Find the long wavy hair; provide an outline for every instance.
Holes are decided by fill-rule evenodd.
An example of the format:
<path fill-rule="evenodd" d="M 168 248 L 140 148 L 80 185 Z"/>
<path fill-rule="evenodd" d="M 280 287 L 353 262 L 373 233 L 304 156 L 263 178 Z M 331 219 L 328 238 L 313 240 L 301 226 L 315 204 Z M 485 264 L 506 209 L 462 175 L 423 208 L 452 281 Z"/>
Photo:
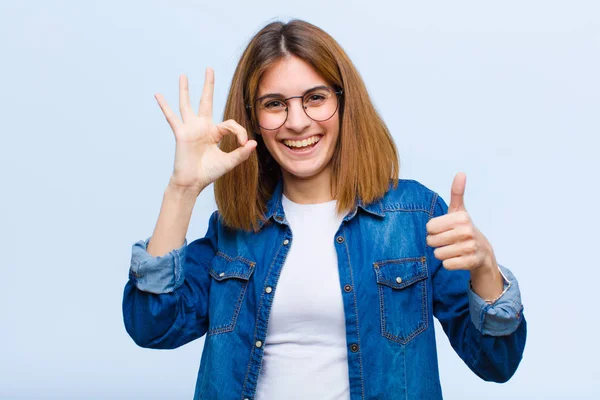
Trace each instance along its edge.
<path fill-rule="evenodd" d="M 302 20 L 292 20 L 288 22 L 272 22 L 260 30 L 250 41 L 243 53 L 234 74 L 226 103 L 223 120 L 234 119 L 248 131 L 248 139 L 256 139 L 258 146 L 248 159 L 217 180 L 214 186 L 216 202 L 223 222 L 226 226 L 247 231 L 258 231 L 260 221 L 265 221 L 266 206 L 281 175 L 280 168 L 268 151 L 262 139 L 256 119 L 245 105 L 254 104 L 260 80 L 266 70 L 282 59 L 293 55 L 308 63 L 331 85 L 343 89 L 343 94 L 340 98 L 340 132 L 332 160 L 333 166 L 332 192 L 337 200 L 337 212 L 341 213 L 353 209 L 360 198 L 365 205 L 383 196 L 389 188 L 391 178 L 396 186 L 399 172 L 399 161 L 396 148 L 388 129 L 373 105 L 363 81 L 350 59 L 338 43 L 322 29 Z M 239 146 L 235 135 L 226 135 L 219 146 L 228 153 Z"/>

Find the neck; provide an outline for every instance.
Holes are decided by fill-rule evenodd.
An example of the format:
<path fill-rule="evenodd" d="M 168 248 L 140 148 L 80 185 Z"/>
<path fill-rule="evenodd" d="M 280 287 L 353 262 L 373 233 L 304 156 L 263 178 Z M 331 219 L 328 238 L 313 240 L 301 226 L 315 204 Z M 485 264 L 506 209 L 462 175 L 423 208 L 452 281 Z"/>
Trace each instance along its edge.
<path fill-rule="evenodd" d="M 314 204 L 321 203 L 333 200 L 335 197 L 331 189 L 331 180 L 332 176 L 331 165 L 326 168 L 315 176 L 308 178 L 301 178 L 293 175 L 282 169 L 283 181 L 284 185 L 283 192 L 286 197 L 292 201 L 299 204 Z"/>

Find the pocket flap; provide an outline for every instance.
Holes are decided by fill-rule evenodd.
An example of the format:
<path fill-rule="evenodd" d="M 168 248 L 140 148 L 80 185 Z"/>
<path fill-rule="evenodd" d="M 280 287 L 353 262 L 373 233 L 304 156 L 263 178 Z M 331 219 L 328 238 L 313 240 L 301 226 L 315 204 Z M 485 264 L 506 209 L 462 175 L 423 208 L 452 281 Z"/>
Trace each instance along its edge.
<path fill-rule="evenodd" d="M 427 271 L 425 257 L 418 258 L 407 258 L 403 259 L 382 261 L 374 263 L 374 267 L 377 278 L 377 283 L 386 285 L 395 289 L 402 289 L 413 284 L 414 283 L 427 278 Z"/>
<path fill-rule="evenodd" d="M 215 280 L 220 281 L 227 279 L 234 278 L 245 280 L 249 279 L 254 269 L 255 263 L 246 259 L 239 257 L 232 258 L 220 252 L 216 254 L 211 263 L 211 267 L 209 272 Z"/>

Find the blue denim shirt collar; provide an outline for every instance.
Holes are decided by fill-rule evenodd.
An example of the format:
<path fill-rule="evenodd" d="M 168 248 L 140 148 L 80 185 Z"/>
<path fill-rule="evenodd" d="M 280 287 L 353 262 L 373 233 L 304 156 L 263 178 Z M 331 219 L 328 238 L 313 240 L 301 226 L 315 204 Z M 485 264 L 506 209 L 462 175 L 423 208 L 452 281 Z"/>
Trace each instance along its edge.
<path fill-rule="evenodd" d="M 265 221 L 259 221 L 259 229 L 262 229 L 265 223 L 272 218 L 278 223 L 287 225 L 287 221 L 285 215 L 282 204 L 283 186 L 283 181 L 280 179 L 277 183 L 271 198 L 267 203 L 267 211 L 265 215 Z M 357 213 L 359 208 L 363 209 L 366 212 L 383 218 L 385 215 L 383 208 L 382 200 L 378 199 L 373 202 L 366 204 L 359 198 L 356 205 L 348 213 L 344 218 L 343 221 L 350 221 Z"/>

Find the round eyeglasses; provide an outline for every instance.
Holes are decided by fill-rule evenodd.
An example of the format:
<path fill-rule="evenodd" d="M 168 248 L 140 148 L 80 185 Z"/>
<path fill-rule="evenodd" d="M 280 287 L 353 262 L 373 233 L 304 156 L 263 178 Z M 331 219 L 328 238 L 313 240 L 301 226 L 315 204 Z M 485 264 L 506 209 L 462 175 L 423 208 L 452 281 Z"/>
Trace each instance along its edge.
<path fill-rule="evenodd" d="M 334 89 L 328 86 L 319 86 L 308 90 L 302 95 L 285 98 L 280 94 L 268 94 L 257 99 L 254 103 L 254 107 L 247 105 L 246 108 L 253 108 L 255 117 L 258 124 L 262 129 L 269 130 L 275 130 L 284 125 L 287 120 L 288 114 L 288 100 L 298 98 L 302 99 L 302 108 L 308 117 L 317 122 L 323 122 L 332 118 L 335 114 L 339 106 L 339 97 L 344 93 L 342 89 Z"/>

